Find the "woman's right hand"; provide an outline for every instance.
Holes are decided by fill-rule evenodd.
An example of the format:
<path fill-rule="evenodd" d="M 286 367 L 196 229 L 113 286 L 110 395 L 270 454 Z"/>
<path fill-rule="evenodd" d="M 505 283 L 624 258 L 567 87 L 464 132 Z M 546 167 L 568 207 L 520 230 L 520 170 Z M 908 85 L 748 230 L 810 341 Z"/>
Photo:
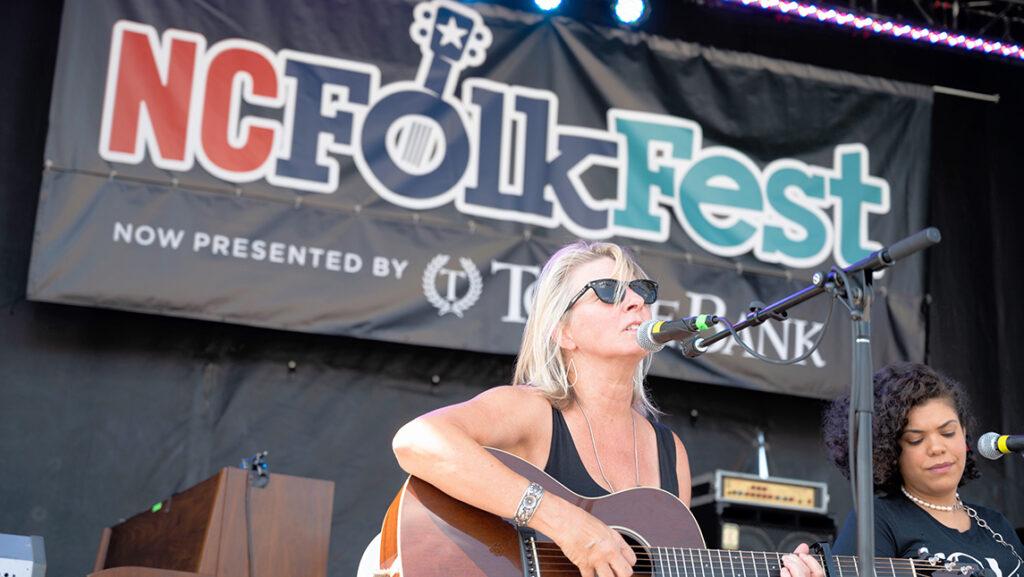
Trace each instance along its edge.
<path fill-rule="evenodd" d="M 580 571 L 582 577 L 626 577 L 632 575 L 632 567 L 637 561 L 636 555 L 620 534 L 586 511 L 564 500 L 547 494 L 534 520 L 530 525 L 553 540 L 563 553 Z"/>

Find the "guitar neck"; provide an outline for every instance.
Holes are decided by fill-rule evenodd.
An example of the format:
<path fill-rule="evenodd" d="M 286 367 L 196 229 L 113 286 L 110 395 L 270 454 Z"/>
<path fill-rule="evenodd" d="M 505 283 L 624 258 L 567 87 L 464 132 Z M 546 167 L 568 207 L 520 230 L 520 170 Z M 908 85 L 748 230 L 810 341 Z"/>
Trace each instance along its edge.
<path fill-rule="evenodd" d="M 638 560 L 638 573 L 649 573 L 653 575 L 677 575 L 683 577 L 780 577 L 784 553 L 701 549 L 697 548 L 651 547 L 649 558 L 643 559 L 643 567 Z M 875 558 L 874 573 L 878 577 L 926 577 L 937 571 L 942 572 L 943 566 L 909 559 Z M 856 556 L 833 556 L 833 569 L 837 574 L 828 577 L 858 577 L 861 568 Z M 825 561 L 820 555 L 811 555 L 819 564 L 826 567 Z"/>

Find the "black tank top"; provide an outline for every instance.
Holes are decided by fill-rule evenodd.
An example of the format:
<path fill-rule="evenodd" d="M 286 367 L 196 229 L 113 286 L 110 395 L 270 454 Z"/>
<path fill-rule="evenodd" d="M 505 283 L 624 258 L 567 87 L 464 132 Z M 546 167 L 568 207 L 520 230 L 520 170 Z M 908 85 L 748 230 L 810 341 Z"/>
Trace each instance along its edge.
<path fill-rule="evenodd" d="M 567 425 L 561 412 L 552 408 L 553 425 L 550 452 L 544 471 L 572 491 L 584 497 L 597 497 L 610 494 L 606 489 L 593 480 L 585 468 L 577 451 Z M 678 479 L 676 472 L 676 453 L 673 435 L 670 429 L 664 425 L 647 419 L 655 429 L 657 441 L 661 489 L 679 497 Z"/>

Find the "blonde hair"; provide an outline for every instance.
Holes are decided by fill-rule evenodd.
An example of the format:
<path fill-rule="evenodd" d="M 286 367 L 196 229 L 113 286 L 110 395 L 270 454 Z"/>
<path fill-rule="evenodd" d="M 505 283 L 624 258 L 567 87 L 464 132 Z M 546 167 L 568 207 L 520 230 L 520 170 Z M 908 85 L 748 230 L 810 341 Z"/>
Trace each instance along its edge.
<path fill-rule="evenodd" d="M 615 263 L 612 276 L 620 281 L 617 298 L 621 298 L 627 287 L 626 282 L 638 278 L 646 278 L 644 271 L 625 249 L 613 243 L 578 241 L 564 247 L 555 253 L 544 266 L 538 278 L 516 365 L 512 385 L 527 385 L 537 388 L 555 408 L 563 409 L 571 403 L 575 397 L 569 378 L 569 362 L 557 342 L 557 332 L 569 319 L 572 311 L 565 310 L 571 300 L 582 287 L 571 286 L 569 282 L 571 274 L 578 266 L 603 258 L 612 259 Z M 652 403 L 643 384 L 651 363 L 650 354 L 638 363 L 633 375 L 632 406 L 643 415 L 648 416 L 660 413 Z"/>

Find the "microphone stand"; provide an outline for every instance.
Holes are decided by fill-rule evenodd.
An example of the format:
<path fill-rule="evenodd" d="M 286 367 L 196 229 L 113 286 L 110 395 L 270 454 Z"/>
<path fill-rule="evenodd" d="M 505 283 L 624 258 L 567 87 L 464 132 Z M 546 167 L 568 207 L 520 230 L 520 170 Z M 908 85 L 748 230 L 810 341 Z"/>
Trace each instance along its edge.
<path fill-rule="evenodd" d="M 872 280 L 874 271 L 886 268 L 903 258 L 940 242 L 941 234 L 937 228 L 929 227 L 876 252 L 844 269 L 833 268 L 827 276 L 817 271 L 812 278 L 812 285 L 766 307 L 758 307 L 744 320 L 705 339 L 695 336 L 681 343 L 685 357 L 692 358 L 704 353 L 710 345 L 738 331 L 762 324 L 770 318 L 785 320 L 788 309 L 826 291 L 846 306 L 850 313 L 853 342 L 850 407 L 851 415 L 851 478 L 856 498 L 858 549 L 860 560 L 860 577 L 874 577 L 874 532 L 872 430 L 873 406 L 872 359 L 870 333 L 870 308 L 873 298 Z"/>

